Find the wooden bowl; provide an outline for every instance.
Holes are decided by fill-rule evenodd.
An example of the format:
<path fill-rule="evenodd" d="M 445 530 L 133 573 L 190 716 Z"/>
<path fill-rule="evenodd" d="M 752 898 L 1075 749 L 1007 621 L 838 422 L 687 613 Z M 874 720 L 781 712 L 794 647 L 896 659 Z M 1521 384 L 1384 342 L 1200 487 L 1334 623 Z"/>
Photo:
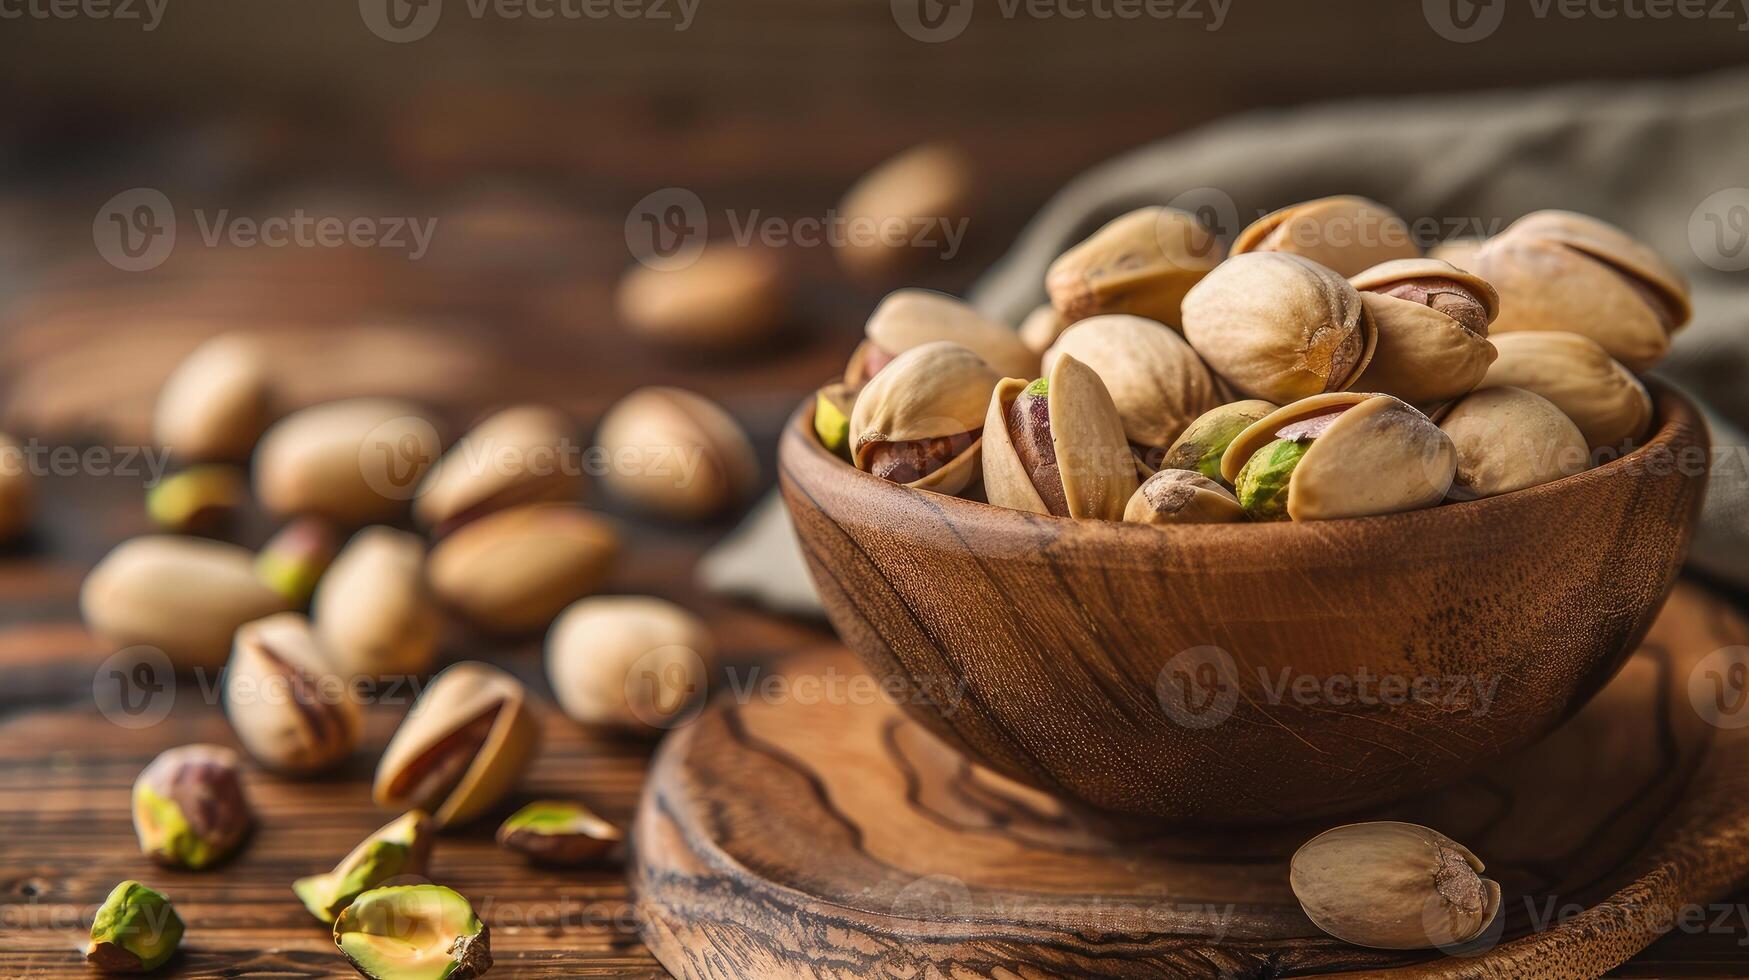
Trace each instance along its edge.
<path fill-rule="evenodd" d="M 1549 731 L 1600 689 L 1642 637 L 1677 576 L 1703 499 L 1707 438 L 1697 411 L 1674 392 L 1659 388 L 1657 430 L 1646 445 L 1622 458 L 1558 482 L 1504 496 L 1393 516 L 1329 522 L 1168 528 L 1040 516 L 894 485 L 857 470 L 821 448 L 811 429 L 811 405 L 797 411 L 780 440 L 780 484 L 825 608 L 841 637 L 877 678 L 892 678 L 908 711 L 971 758 L 1094 812 L 1124 818 L 1266 823 L 1352 811 L 1444 783 Z"/>

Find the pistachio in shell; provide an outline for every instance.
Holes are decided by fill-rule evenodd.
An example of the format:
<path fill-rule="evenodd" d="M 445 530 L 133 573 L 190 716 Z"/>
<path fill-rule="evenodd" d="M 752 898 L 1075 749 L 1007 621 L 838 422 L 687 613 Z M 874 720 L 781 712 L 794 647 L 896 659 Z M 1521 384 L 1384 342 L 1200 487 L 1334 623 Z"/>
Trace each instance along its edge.
<path fill-rule="evenodd" d="M 853 463 L 860 469 L 892 482 L 949 494 L 959 493 L 978 479 L 984 413 L 988 400 L 1001 375 L 970 349 L 948 341 L 937 341 L 904 351 L 860 392 L 852 412 L 850 434 Z"/>
<path fill-rule="evenodd" d="M 1440 427 L 1451 438 L 1457 454 L 1457 468 L 1450 495 L 1453 500 L 1479 499 L 1542 485 L 1585 470 L 1589 464 L 1589 446 L 1579 428 L 1551 402 L 1537 394 L 1520 388 L 1502 387 L 1475 391 L 1458 401 L 1441 416 Z"/>
<path fill-rule="evenodd" d="M 1021 340 L 1029 349 L 1042 356 L 1073 323 L 1059 312 L 1048 302 L 1036 308 L 1024 318 L 1018 329 Z"/>
<path fill-rule="evenodd" d="M 440 615 L 425 578 L 425 545 L 418 536 L 383 526 L 364 528 L 348 542 L 318 586 L 311 607 L 317 634 L 336 671 L 345 678 L 382 678 L 421 675 L 429 668 L 438 638 Z"/>
<path fill-rule="evenodd" d="M 916 230 L 966 218 L 975 190 L 975 168 L 965 151 L 952 143 L 934 142 L 912 147 L 876 166 L 850 187 L 837 209 L 851 235 L 835 253 L 841 264 L 850 274 L 867 279 L 884 278 L 934 253 L 912 246 Z"/>
<path fill-rule="evenodd" d="M 255 569 L 259 578 L 293 605 L 301 607 L 306 603 L 339 551 L 341 541 L 332 524 L 322 518 L 305 517 L 294 519 L 274 535 L 256 556 Z"/>
<path fill-rule="evenodd" d="M 669 601 L 649 596 L 605 596 L 586 598 L 570 606 L 554 623 L 546 640 L 545 669 L 556 701 L 568 716 L 581 724 L 616 728 L 642 734 L 654 733 L 688 720 L 709 689 L 711 668 L 715 665 L 715 644 L 709 628 L 698 616 Z"/>
<path fill-rule="evenodd" d="M 615 297 L 619 318 L 633 334 L 656 344 L 674 348 L 722 351 L 752 348 L 767 341 L 785 325 L 790 313 L 793 284 L 780 255 L 776 250 L 724 241 L 707 244 L 690 263 L 672 269 L 643 264 L 633 265 L 622 277 Z"/>
<path fill-rule="evenodd" d="M 1224 486 L 1194 471 L 1182 469 L 1163 469 L 1144 481 L 1126 504 L 1124 521 L 1158 525 L 1230 523 L 1245 520 L 1246 515 L 1237 498 Z"/>
<path fill-rule="evenodd" d="M 857 391 L 841 381 L 823 386 L 816 394 L 815 409 L 813 422 L 815 433 L 825 448 L 848 461 L 850 455 L 849 448 L 850 418 L 856 398 Z"/>
<path fill-rule="evenodd" d="M 208 533 L 220 529 L 242 505 L 248 494 L 247 481 L 241 468 L 230 464 L 215 463 L 196 465 L 171 474 L 148 489 L 146 497 L 147 513 L 157 527 L 172 533 Z"/>
<path fill-rule="evenodd" d="M 25 465 L 22 448 L 9 436 L 0 433 L 0 543 L 17 537 L 28 524 L 34 511 L 35 495 L 31 472 Z"/>
<path fill-rule="evenodd" d="M 181 462 L 244 462 L 271 420 L 272 403 L 267 354 L 258 341 L 244 334 L 229 333 L 216 336 L 200 344 L 175 368 L 160 390 L 153 416 L 153 439 Z"/>
<path fill-rule="evenodd" d="M 529 504 L 500 511 L 459 528 L 432 548 L 426 574 L 435 596 L 482 628 L 503 633 L 519 633 L 543 628 L 569 603 L 600 588 L 613 568 L 619 554 L 618 535 L 604 519 L 578 507 L 561 504 Z"/>
<path fill-rule="evenodd" d="M 750 440 L 733 417 L 714 402 L 687 390 L 669 387 L 646 387 L 632 392 L 609 409 L 598 430 L 597 443 L 606 456 L 608 468 L 602 479 L 605 486 L 617 499 L 648 515 L 679 521 L 708 519 L 740 504 L 753 493 L 759 478 L 759 464 Z"/>
<path fill-rule="evenodd" d="M 245 625 L 237 631 L 233 652 L 224 677 L 224 709 L 243 747 L 265 768 L 282 773 L 305 774 L 321 771 L 340 763 L 356 748 L 362 726 L 362 710 L 349 680 L 336 674 L 305 616 L 287 611 Z"/>
<path fill-rule="evenodd" d="M 438 828 L 463 824 L 487 811 L 513 789 L 539 749 L 540 728 L 522 684 L 509 674 L 488 664 L 468 661 L 452 665 L 432 680 L 393 736 L 380 761 L 373 784 L 373 798 L 380 807 L 397 810 L 418 809 L 429 812 Z"/>
<path fill-rule="evenodd" d="M 116 885 L 95 914 L 85 955 L 89 964 L 105 973 L 143 973 L 155 970 L 167 963 L 176 951 L 185 930 L 183 922 L 165 895 L 134 880 L 125 880 Z"/>
<path fill-rule="evenodd" d="M 563 412 L 541 405 L 517 405 L 496 412 L 476 425 L 440 458 L 418 486 L 413 508 L 415 520 L 438 537 L 473 519 L 514 504 L 575 500 L 583 487 L 583 471 L 574 457 L 577 446 L 576 426 Z"/>
<path fill-rule="evenodd" d="M 334 919 L 333 933 L 335 944 L 359 973 L 372 980 L 471 980 L 487 972 L 492 964 L 488 929 L 462 895 L 444 886 L 425 884 L 378 887 L 362 893 Z"/>
<path fill-rule="evenodd" d="M 1444 835 L 1425 827 L 1391 820 L 1340 826 L 1314 837 L 1295 852 L 1290 865 L 1290 885 L 1304 912 L 1321 931 L 1349 943 L 1370 948 L 1402 950 L 1457 946 L 1479 937 L 1500 912 L 1500 885 L 1480 875 L 1485 866 L 1471 851 Z"/>
<path fill-rule="evenodd" d="M 1120 520 L 1137 486 L 1135 464 L 1117 408 L 1097 372 L 1065 352 L 1055 358 L 1049 376 L 1030 383 L 1005 378 L 991 394 L 984 427 L 983 463 L 986 494 L 990 504 L 1060 517 Z"/>
<path fill-rule="evenodd" d="M 1172 207 L 1144 207 L 1117 217 L 1057 258 L 1046 271 L 1046 287 L 1054 307 L 1070 322 L 1101 314 L 1124 313 L 1148 318 L 1175 328 L 1182 325 L 1181 305 L 1188 291 L 1218 264 L 1222 257 L 1219 242 L 1194 215 Z"/>
<path fill-rule="evenodd" d="M 569 801 L 537 801 L 521 808 L 501 825 L 497 833 L 499 846 L 521 854 L 536 865 L 575 866 L 597 861 L 614 848 L 623 838 L 621 830 L 581 804 Z"/>
<path fill-rule="evenodd" d="M 305 408 L 278 421 L 263 435 L 254 460 L 255 496 L 269 513 L 280 516 L 310 515 L 324 518 L 347 528 L 392 519 L 403 513 L 423 474 L 438 457 L 440 446 L 436 428 L 417 405 L 391 398 L 353 398 Z"/>
<path fill-rule="evenodd" d="M 1300 255 L 1343 276 L 1352 276 L 1386 261 L 1419 257 L 1421 253 L 1406 222 L 1390 208 L 1365 198 L 1345 195 L 1323 198 L 1284 207 L 1259 219 L 1241 231 L 1230 250 L 1234 256 L 1265 251 Z"/>
<path fill-rule="evenodd" d="M 1692 315 L 1688 286 L 1681 274 L 1653 250 L 1618 228 L 1593 218 L 1565 211 L 1540 211 L 1523 217 L 1478 249 L 1471 262 L 1474 271 L 1494 285 L 1500 297 L 1500 312 L 1492 328 L 1497 332 L 1560 331 L 1588 336 L 1630 369 L 1641 373 L 1656 365 L 1667 354 L 1672 336 Z"/>
<path fill-rule="evenodd" d="M 365 891 L 382 886 L 398 877 L 424 875 L 434 838 L 434 831 L 429 816 L 419 810 L 411 810 L 375 831 L 352 850 L 329 872 L 299 879 L 293 883 L 293 891 L 315 917 L 325 923 L 332 923 L 337 915 Z"/>
<path fill-rule="evenodd" d="M 1444 262 L 1460 270 L 1473 271 L 1476 253 L 1487 240 L 1483 237 L 1456 237 L 1440 243 L 1430 248 L 1427 253 L 1427 258 Z"/>
<path fill-rule="evenodd" d="M 1262 400 L 1245 400 L 1225 404 L 1209 410 L 1194 420 L 1172 444 L 1161 461 L 1161 470 L 1184 470 L 1193 471 L 1219 484 L 1226 485 L 1221 468 L 1222 458 L 1233 439 L 1251 425 L 1275 411 L 1279 406 Z"/>
<path fill-rule="evenodd" d="M 240 847 L 254 821 L 243 787 L 239 757 L 235 751 L 220 745 L 192 744 L 169 749 L 156 757 L 137 777 L 132 792 L 132 811 L 135 830 L 142 853 L 166 867 L 202 870 L 223 861 Z"/>
<path fill-rule="evenodd" d="M 963 301 L 949 295 L 925 289 L 907 288 L 891 292 L 878 304 L 865 325 L 865 341 L 852 353 L 843 381 L 860 388 L 902 353 L 926 344 L 948 341 L 969 349 L 997 372 L 1019 377 L 1031 377 L 1037 373 L 1038 357 L 1008 325 L 985 317 Z"/>
<path fill-rule="evenodd" d="M 1378 340 L 1373 358 L 1355 385 L 1358 389 L 1390 394 L 1422 407 L 1439 404 L 1468 393 L 1480 383 L 1497 354 L 1488 339 L 1488 326 L 1498 311 L 1498 299 L 1492 287 L 1481 278 L 1434 259 L 1400 259 L 1378 265 L 1351 279 L 1377 326 Z"/>
<path fill-rule="evenodd" d="M 1237 255 L 1223 263 L 1193 288 L 1184 300 L 1184 330 L 1187 341 L 1211 368 L 1243 396 L 1283 404 L 1321 393 L 1347 390 L 1356 383 L 1373 359 L 1378 337 L 1377 327 L 1358 291 L 1337 273 L 1295 254 L 1266 251 Z"/>
<path fill-rule="evenodd" d="M 1492 340 L 1499 354 L 1479 387 L 1517 387 L 1537 393 L 1555 405 L 1578 426 L 1592 449 L 1613 449 L 1638 440 L 1652 427 L 1653 403 L 1644 384 L 1594 340 L 1578 334 L 1553 331 L 1528 331 L 1496 335 Z"/>

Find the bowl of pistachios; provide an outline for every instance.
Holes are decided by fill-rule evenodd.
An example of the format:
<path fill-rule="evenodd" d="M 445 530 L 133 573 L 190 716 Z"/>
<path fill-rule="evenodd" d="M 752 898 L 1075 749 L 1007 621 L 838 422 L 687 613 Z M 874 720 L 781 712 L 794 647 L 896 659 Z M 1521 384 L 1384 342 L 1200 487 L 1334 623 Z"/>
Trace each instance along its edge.
<path fill-rule="evenodd" d="M 1690 315 L 1686 283 L 1667 263 L 1619 229 L 1577 214 L 1539 211 L 1489 240 L 1421 253 L 1401 219 L 1380 203 L 1345 196 L 1293 206 L 1263 218 L 1224 252 L 1189 214 L 1151 207 L 1117 218 L 1056 260 L 1045 279 L 1051 301 L 1018 332 L 945 295 L 902 289 L 878 305 L 844 375 L 798 409 L 780 440 L 780 485 L 827 613 L 844 641 L 918 719 L 968 756 L 1096 816 L 1195 823 L 1273 823 L 1355 811 L 1452 781 L 1548 732 L 1603 685 L 1644 635 L 1681 567 L 1704 492 L 1709 443 L 1698 411 L 1675 391 L 1640 379 Z M 1402 236 L 1335 234 L 1358 223 Z"/>

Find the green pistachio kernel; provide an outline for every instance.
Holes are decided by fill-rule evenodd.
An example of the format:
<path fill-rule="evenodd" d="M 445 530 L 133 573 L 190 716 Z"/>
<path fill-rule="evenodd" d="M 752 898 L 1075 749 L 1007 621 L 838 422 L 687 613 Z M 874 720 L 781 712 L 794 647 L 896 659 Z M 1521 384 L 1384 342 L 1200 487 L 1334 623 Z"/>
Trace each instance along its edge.
<path fill-rule="evenodd" d="M 1287 439 L 1277 439 L 1258 450 L 1246 463 L 1235 482 L 1236 494 L 1242 507 L 1254 521 L 1288 521 L 1287 504 L 1290 479 L 1295 469 L 1311 446 L 1312 442 Z"/>
<path fill-rule="evenodd" d="M 86 952 L 87 961 L 105 972 L 148 972 L 165 964 L 174 953 L 184 933 L 184 925 L 170 901 L 162 894 L 136 881 L 126 880 L 116 886 L 96 914 L 91 929 L 91 940 Z"/>

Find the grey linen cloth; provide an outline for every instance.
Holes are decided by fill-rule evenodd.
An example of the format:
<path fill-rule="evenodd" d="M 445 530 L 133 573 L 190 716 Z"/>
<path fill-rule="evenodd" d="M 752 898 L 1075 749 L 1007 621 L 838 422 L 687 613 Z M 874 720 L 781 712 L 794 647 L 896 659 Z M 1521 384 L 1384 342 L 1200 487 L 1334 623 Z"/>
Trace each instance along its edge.
<path fill-rule="evenodd" d="M 1694 290 L 1695 316 L 1655 375 L 1686 390 L 1706 408 L 1715 444 L 1706 506 L 1689 564 L 1737 588 L 1749 588 L 1749 351 L 1749 156 L 1749 73 L 1734 71 L 1684 81 L 1573 86 L 1542 91 L 1371 101 L 1252 113 L 1129 152 L 1075 179 L 1039 212 L 1004 259 L 978 285 L 970 298 L 982 311 L 1015 324 L 1044 299 L 1043 273 L 1056 256 L 1112 217 L 1145 204 L 1170 204 L 1202 213 L 1227 240 L 1252 219 L 1285 204 L 1340 192 L 1378 199 L 1407 217 L 1420 243 L 1494 234 L 1526 212 L 1555 207 L 1591 214 L 1630 230 L 1683 270 Z M 818 612 L 793 533 L 775 496 L 759 506 L 741 529 L 707 558 L 700 571 L 707 588 L 757 599 L 787 613 Z"/>

